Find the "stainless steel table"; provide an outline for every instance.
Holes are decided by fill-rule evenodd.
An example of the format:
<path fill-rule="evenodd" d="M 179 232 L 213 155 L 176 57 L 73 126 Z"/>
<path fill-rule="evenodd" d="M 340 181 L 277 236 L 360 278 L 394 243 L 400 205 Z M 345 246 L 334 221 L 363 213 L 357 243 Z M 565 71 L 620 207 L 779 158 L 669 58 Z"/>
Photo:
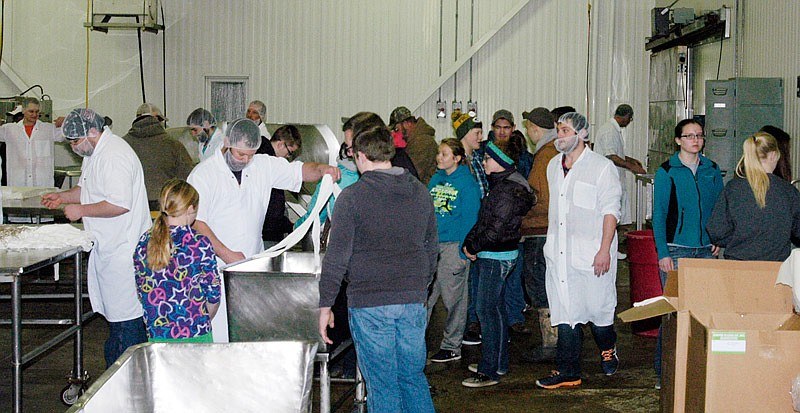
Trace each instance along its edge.
<path fill-rule="evenodd" d="M 80 176 L 81 172 L 81 165 L 59 166 L 54 167 L 54 175 L 56 182 L 58 188 L 62 187 L 62 185 L 58 185 L 59 182 L 63 184 L 64 178 L 68 179 L 70 189 L 74 186 L 73 179 Z"/>
<path fill-rule="evenodd" d="M 22 372 L 26 365 L 49 349 L 74 336 L 74 358 L 73 369 L 68 379 L 68 383 L 61 396 L 63 401 L 68 404 L 74 403 L 85 388 L 85 382 L 89 379 L 83 369 L 83 357 L 82 324 L 92 313 L 83 314 L 81 269 L 82 265 L 81 246 L 55 249 L 0 250 L 0 282 L 11 283 L 11 294 L 12 308 L 10 321 L 12 328 L 12 390 L 13 412 L 22 412 Z M 24 278 L 35 270 L 57 263 L 68 257 L 74 257 L 74 319 L 59 320 L 55 319 L 44 319 L 22 320 L 22 286 Z M 39 324 L 68 325 L 69 327 L 45 343 L 24 354 L 22 353 L 21 332 L 23 324 Z"/>
<path fill-rule="evenodd" d="M 41 204 L 41 196 L 34 196 L 22 199 L 9 199 L 3 198 L 2 202 L 3 210 L 6 220 L 10 216 L 30 216 L 33 224 L 39 224 L 43 216 L 64 218 L 63 207 L 55 209 L 49 209 Z"/>

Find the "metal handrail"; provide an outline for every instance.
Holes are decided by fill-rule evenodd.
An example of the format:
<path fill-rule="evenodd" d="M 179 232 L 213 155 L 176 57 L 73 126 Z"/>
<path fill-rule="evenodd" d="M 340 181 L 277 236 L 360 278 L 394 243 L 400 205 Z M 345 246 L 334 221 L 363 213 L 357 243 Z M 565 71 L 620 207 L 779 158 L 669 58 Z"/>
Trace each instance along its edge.
<path fill-rule="evenodd" d="M 646 206 L 647 192 L 652 191 L 652 187 L 654 180 L 654 174 L 634 174 L 636 185 L 636 230 L 642 230 L 644 226 L 644 222 L 646 219 Z"/>

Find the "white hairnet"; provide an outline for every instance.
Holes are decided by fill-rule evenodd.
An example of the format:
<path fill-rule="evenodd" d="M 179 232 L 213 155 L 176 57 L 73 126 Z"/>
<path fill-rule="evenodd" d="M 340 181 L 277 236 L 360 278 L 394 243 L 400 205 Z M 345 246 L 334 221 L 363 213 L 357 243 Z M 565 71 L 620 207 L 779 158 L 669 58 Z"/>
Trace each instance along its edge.
<path fill-rule="evenodd" d="M 587 120 L 585 116 L 579 113 L 575 112 L 568 112 L 559 117 L 558 123 L 563 123 L 570 126 L 580 137 L 586 141 L 588 141 L 589 137 L 589 125 Z"/>
<path fill-rule="evenodd" d="M 215 127 L 217 123 L 216 119 L 212 113 L 205 109 L 201 108 L 197 108 L 189 114 L 186 122 L 187 126 L 194 127 L 208 128 Z"/>
<path fill-rule="evenodd" d="M 103 127 L 105 123 L 103 117 L 91 109 L 76 108 L 72 110 L 65 118 L 62 125 L 62 132 L 66 139 L 76 139 L 88 136 L 88 132 L 94 128 L 98 133 L 102 133 Z"/>
<path fill-rule="evenodd" d="M 245 150 L 253 150 L 258 149 L 261 143 L 261 136 L 259 128 L 252 120 L 245 118 L 239 118 L 229 123 L 225 133 L 225 137 L 228 147 Z"/>
<path fill-rule="evenodd" d="M 254 100 L 248 105 L 257 106 L 259 115 L 262 120 L 263 121 L 266 115 L 266 107 L 265 103 L 259 100 Z"/>

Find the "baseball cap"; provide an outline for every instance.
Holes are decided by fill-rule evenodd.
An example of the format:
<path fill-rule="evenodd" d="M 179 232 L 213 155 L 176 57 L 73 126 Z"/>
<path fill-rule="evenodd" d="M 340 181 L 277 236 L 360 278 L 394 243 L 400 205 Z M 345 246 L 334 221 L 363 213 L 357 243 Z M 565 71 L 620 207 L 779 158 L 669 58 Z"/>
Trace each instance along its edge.
<path fill-rule="evenodd" d="M 547 109 L 543 107 L 537 107 L 528 112 L 523 112 L 522 114 L 523 118 L 527 120 L 540 127 L 547 129 L 553 129 L 555 126 L 555 121 L 551 112 Z"/>
<path fill-rule="evenodd" d="M 515 124 L 513 114 L 509 111 L 505 109 L 500 109 L 495 112 L 492 118 L 492 125 L 494 125 L 497 120 L 500 119 L 504 119 L 508 121 L 512 124 Z"/>
<path fill-rule="evenodd" d="M 168 121 L 168 118 L 164 117 L 162 112 L 159 107 L 150 103 L 145 102 L 137 108 L 136 113 L 137 118 L 143 115 L 149 114 L 155 116 L 163 121 Z"/>
<path fill-rule="evenodd" d="M 391 130 L 395 125 L 409 119 L 415 118 L 414 117 L 410 110 L 407 107 L 401 106 L 396 108 L 391 112 L 389 126 Z"/>

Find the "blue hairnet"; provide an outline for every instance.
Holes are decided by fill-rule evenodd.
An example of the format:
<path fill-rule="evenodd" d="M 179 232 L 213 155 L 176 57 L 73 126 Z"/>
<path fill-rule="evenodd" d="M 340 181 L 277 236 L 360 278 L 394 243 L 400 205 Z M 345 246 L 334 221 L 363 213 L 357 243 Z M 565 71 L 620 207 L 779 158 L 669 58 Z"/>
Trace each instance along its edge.
<path fill-rule="evenodd" d="M 560 116 L 557 123 L 563 123 L 568 125 L 575 131 L 577 135 L 581 136 L 584 140 L 588 140 L 589 126 L 588 122 L 585 116 L 579 113 L 575 112 L 569 112 Z"/>
<path fill-rule="evenodd" d="M 238 149 L 249 150 L 258 149 L 261 143 L 261 136 L 259 128 L 252 120 L 245 118 L 239 118 L 229 123 L 225 132 L 225 136 L 227 141 L 227 146 Z"/>
<path fill-rule="evenodd" d="M 206 128 L 215 127 L 217 123 L 216 119 L 212 113 L 205 109 L 201 108 L 197 108 L 189 114 L 186 122 L 187 126 L 193 127 L 197 127 Z"/>
<path fill-rule="evenodd" d="M 62 132 L 66 139 L 76 139 L 86 137 L 91 129 L 95 129 L 98 133 L 102 133 L 105 122 L 102 116 L 91 109 L 86 109 L 78 108 L 71 111 L 65 118 L 62 125 Z"/>

